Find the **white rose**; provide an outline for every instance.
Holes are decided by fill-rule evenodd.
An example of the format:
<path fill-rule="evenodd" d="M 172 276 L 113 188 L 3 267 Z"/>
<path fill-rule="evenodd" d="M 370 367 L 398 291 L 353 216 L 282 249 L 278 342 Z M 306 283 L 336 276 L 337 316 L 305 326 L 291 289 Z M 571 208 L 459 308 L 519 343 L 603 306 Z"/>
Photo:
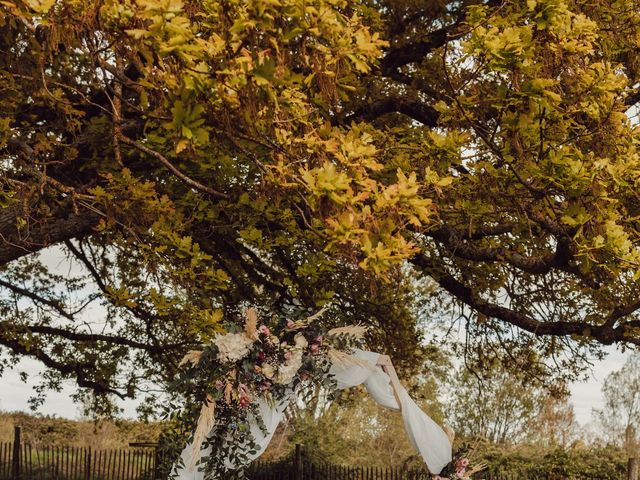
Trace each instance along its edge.
<path fill-rule="evenodd" d="M 286 363 L 278 368 L 278 373 L 275 379 L 276 383 L 285 385 L 291 382 L 295 376 L 302 365 L 302 352 L 298 351 L 293 354 L 293 355 Z"/>
<path fill-rule="evenodd" d="M 242 333 L 219 335 L 214 338 L 213 343 L 218 347 L 218 359 L 222 362 L 226 362 L 233 363 L 247 356 L 254 341 L 250 339 L 243 333 Z"/>
<path fill-rule="evenodd" d="M 270 379 L 274 377 L 275 371 L 274 367 L 270 364 L 266 363 L 262 365 L 262 374 L 266 377 Z"/>
<path fill-rule="evenodd" d="M 294 338 L 295 344 L 298 347 L 304 349 L 308 347 L 308 342 L 304 336 L 303 334 L 299 333 L 297 334 L 296 334 Z"/>

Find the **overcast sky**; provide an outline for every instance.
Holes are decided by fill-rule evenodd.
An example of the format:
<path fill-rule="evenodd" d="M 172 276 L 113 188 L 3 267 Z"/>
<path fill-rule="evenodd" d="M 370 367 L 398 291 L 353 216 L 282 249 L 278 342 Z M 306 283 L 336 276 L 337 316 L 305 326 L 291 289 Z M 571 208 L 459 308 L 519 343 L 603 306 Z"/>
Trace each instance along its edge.
<path fill-rule="evenodd" d="M 592 420 L 592 409 L 601 407 L 603 402 L 601 387 L 604 378 L 611 372 L 620 368 L 624 362 L 627 355 L 621 353 L 613 347 L 607 348 L 608 356 L 602 361 L 595 363 L 588 381 L 574 383 L 571 388 L 573 402 L 577 419 L 583 426 Z M 0 379 L 0 410 L 9 411 L 26 411 L 28 407 L 27 400 L 32 394 L 33 381 L 26 383 L 22 382 L 16 371 L 7 371 Z M 69 382 L 69 386 L 59 393 L 50 393 L 47 402 L 38 410 L 43 414 L 53 415 L 75 419 L 79 417 L 79 408 L 70 400 L 70 395 L 73 390 Z M 71 275 L 79 272 L 77 268 L 70 266 L 59 249 L 53 248 L 47 250 L 42 257 L 47 266 L 51 269 L 67 275 Z M 22 360 L 21 369 L 36 377 L 39 370 L 39 362 L 32 360 Z M 135 417 L 136 402 L 131 401 L 120 403 L 124 410 L 123 417 Z M 93 309 L 92 316 L 95 316 L 98 309 Z"/>

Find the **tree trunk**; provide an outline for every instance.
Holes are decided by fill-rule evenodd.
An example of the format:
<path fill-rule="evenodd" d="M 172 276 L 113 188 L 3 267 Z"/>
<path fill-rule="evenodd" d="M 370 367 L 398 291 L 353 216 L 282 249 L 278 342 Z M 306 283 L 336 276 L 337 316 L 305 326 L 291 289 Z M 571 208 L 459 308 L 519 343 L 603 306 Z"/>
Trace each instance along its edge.
<path fill-rule="evenodd" d="M 638 462 L 637 458 L 629 458 L 628 463 L 627 480 L 638 480 Z"/>

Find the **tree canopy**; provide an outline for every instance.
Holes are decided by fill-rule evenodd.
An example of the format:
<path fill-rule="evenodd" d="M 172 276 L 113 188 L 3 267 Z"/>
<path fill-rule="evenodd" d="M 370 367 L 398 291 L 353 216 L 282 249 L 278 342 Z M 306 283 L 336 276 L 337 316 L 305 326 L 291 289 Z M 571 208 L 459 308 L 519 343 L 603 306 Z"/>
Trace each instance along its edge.
<path fill-rule="evenodd" d="M 0 4 L 0 265 L 0 340 L 6 365 L 26 355 L 46 365 L 51 386 L 67 376 L 98 395 L 133 396 L 147 381 L 170 381 L 181 353 L 220 330 L 220 321 L 252 303 L 268 314 L 288 315 L 295 310 L 313 310 L 331 300 L 332 322 L 361 321 L 373 326 L 370 342 L 385 345 L 397 363 L 419 354 L 420 320 L 429 300 L 435 315 L 459 306 L 471 344 L 487 337 L 510 352 L 521 352 L 519 364 L 534 365 L 566 349 L 618 342 L 640 344 L 639 134 L 632 117 L 640 97 L 640 11 L 633 0 L 430 1 L 258 0 L 129 0 L 125 1 L 27 0 Z M 79 268 L 60 276 L 38 252 L 53 245 Z"/>

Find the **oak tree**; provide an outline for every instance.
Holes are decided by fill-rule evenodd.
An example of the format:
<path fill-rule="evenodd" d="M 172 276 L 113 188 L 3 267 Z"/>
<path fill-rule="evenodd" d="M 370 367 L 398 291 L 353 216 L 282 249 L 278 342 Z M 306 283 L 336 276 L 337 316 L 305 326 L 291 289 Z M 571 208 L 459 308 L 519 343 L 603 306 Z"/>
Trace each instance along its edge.
<path fill-rule="evenodd" d="M 370 338 L 409 363 L 419 349 L 419 313 L 427 297 L 442 311 L 456 305 L 468 320 L 469 344 L 484 337 L 509 350 L 537 351 L 533 363 L 570 349 L 620 342 L 639 344 L 639 137 L 633 116 L 640 97 L 639 10 L 634 0 L 555 0 L 501 1 L 187 0 L 23 0 L 0 4 L 0 265 L 0 340 L 6 365 L 25 355 L 44 363 L 51 387 L 68 376 L 98 395 L 132 396 L 148 382 L 169 382 L 181 353 L 220 330 L 220 320 L 254 303 L 267 315 L 314 309 L 331 301 L 331 321 L 363 321 L 374 327 Z M 47 247 L 68 256 L 75 270 L 63 276 L 40 253 Z"/>

